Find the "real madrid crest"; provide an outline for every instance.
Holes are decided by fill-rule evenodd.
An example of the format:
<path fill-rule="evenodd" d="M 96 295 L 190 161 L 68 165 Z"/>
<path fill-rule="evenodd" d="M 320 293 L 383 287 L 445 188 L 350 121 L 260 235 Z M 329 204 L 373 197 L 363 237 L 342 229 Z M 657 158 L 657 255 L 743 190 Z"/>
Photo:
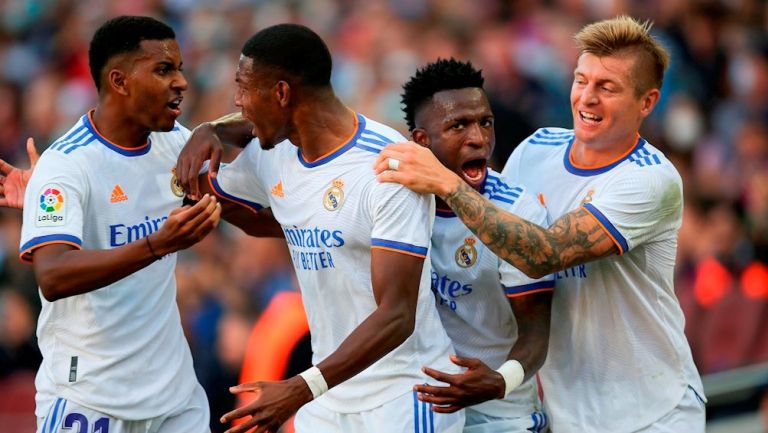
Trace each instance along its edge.
<path fill-rule="evenodd" d="M 335 211 L 339 209 L 343 204 L 344 200 L 344 190 L 343 192 L 344 183 L 341 179 L 337 179 L 332 182 L 331 188 L 330 186 L 323 194 L 323 204 L 325 208 L 329 211 Z"/>
<path fill-rule="evenodd" d="M 476 243 L 476 239 L 472 237 L 468 237 L 464 239 L 464 244 L 457 249 L 455 255 L 455 260 L 458 265 L 463 268 L 467 268 L 475 264 L 477 260 L 477 251 L 474 245 Z"/>
<path fill-rule="evenodd" d="M 170 188 L 173 194 L 177 196 L 178 197 L 182 197 L 184 196 L 184 192 L 176 175 L 176 172 L 175 167 L 171 169 L 172 175 L 170 182 Z"/>
<path fill-rule="evenodd" d="M 588 203 L 592 201 L 592 196 L 594 193 L 595 192 L 594 189 L 590 189 L 585 196 L 581 203 L 582 205 Z"/>

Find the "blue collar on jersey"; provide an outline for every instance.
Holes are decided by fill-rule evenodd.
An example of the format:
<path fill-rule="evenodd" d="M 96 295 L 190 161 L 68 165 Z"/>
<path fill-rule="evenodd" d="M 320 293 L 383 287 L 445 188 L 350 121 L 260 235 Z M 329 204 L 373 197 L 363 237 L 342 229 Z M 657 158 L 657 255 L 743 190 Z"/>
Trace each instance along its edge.
<path fill-rule="evenodd" d="M 113 143 L 99 133 L 92 121 L 92 113 L 96 110 L 91 110 L 82 117 L 83 124 L 96 139 L 110 149 L 125 156 L 133 157 L 134 156 L 140 156 L 148 153 L 151 147 L 150 139 L 148 138 L 147 143 L 140 147 L 134 148 L 126 148 Z"/>
<path fill-rule="evenodd" d="M 616 160 L 604 166 L 592 168 L 580 168 L 573 165 L 570 160 L 571 149 L 575 138 L 575 134 L 569 141 L 563 159 L 566 170 L 572 174 L 584 177 L 592 176 L 604 173 L 612 169 L 620 164 L 636 151 L 644 146 L 646 142 L 642 137 L 638 137 L 636 144 L 627 152 L 622 156 Z"/>
<path fill-rule="evenodd" d="M 307 162 L 303 156 L 301 148 L 298 149 L 298 161 L 304 166 L 308 168 L 313 168 L 328 163 L 341 155 L 351 148 L 355 146 L 362 133 L 365 129 L 366 124 L 365 119 L 362 115 L 355 113 L 357 120 L 357 129 L 351 138 L 346 142 L 330 152 L 311 162 Z"/>

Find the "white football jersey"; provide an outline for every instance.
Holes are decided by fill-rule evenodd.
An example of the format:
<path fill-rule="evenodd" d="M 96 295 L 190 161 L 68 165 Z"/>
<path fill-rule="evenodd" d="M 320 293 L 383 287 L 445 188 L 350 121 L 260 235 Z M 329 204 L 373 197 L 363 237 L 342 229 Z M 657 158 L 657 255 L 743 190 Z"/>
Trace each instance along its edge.
<path fill-rule="evenodd" d="M 212 184 L 217 193 L 251 208 L 270 207 L 276 219 L 282 226 L 300 285 L 310 327 L 314 365 L 333 353 L 347 336 L 377 308 L 371 285 L 371 248 L 378 248 L 426 258 L 419 290 L 415 331 L 404 343 L 365 370 L 321 396 L 317 401 L 328 409 L 344 413 L 358 412 L 371 409 L 412 391 L 413 385 L 429 379 L 419 370 L 426 364 L 442 370 L 457 371 L 449 360 L 450 342 L 440 322 L 431 294 L 428 251 L 434 208 L 433 196 L 417 194 L 397 184 L 378 183 L 372 168 L 376 156 L 386 144 L 405 139 L 393 129 L 357 114 L 357 133 L 341 146 L 313 162 L 307 162 L 298 148 L 286 140 L 271 150 L 263 151 L 255 139 L 230 165 L 222 168 Z"/>
<path fill-rule="evenodd" d="M 552 222 L 580 206 L 589 212 L 618 247 L 621 253 L 556 273 L 549 355 L 541 373 L 544 401 L 555 432 L 634 432 L 656 421 L 677 406 L 689 384 L 703 397 L 702 387 L 684 332 L 684 317 L 674 292 L 673 273 L 683 202 L 681 178 L 672 163 L 657 149 L 639 137 L 635 146 L 614 162 L 602 167 L 580 167 L 572 162 L 570 151 L 574 138 L 573 131 L 559 128 L 543 128 L 527 138 L 512 154 L 503 172 L 507 178 L 523 184 L 543 200 Z"/>
<path fill-rule="evenodd" d="M 552 275 L 535 281 L 497 256 L 481 242 L 476 237 L 453 212 L 438 210 L 431 242 L 432 286 L 441 320 L 459 356 L 477 358 L 493 369 L 497 368 L 506 361 L 509 352 L 517 338 L 517 322 L 506 297 L 523 296 L 532 293 L 553 290 L 554 283 Z M 487 198 L 501 208 L 542 226 L 547 227 L 546 210 L 521 186 L 510 186 L 494 171 L 488 170 L 481 192 Z M 496 417 L 530 417 L 531 413 L 540 409 L 536 381 L 532 379 L 519 386 L 503 400 L 492 400 L 472 407 L 477 411 Z"/>
<path fill-rule="evenodd" d="M 188 400 L 196 385 L 190 351 L 182 330 L 176 299 L 175 269 L 176 255 L 172 254 L 112 284 L 90 292 L 49 302 L 41 296 L 42 308 L 38 322 L 37 336 L 43 359 L 36 380 L 37 417 L 43 417 L 55 398 L 61 397 L 120 419 L 137 420 L 152 418 L 171 411 Z M 171 211 L 182 204 L 182 192 L 172 181 L 172 169 L 190 131 L 177 125 L 172 132 L 150 134 L 147 145 L 134 149 L 122 148 L 108 141 L 97 132 L 88 113 L 42 154 L 26 189 L 20 252 L 23 261 L 31 261 L 33 250 L 51 243 L 62 243 L 85 249 L 112 249 L 143 238 L 158 230 Z"/>

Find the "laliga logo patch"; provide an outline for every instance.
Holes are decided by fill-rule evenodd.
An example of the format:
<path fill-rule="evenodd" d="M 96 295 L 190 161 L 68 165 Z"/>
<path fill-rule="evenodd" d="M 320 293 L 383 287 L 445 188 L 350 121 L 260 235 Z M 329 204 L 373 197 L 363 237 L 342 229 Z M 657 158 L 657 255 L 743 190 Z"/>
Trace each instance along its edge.
<path fill-rule="evenodd" d="M 176 171 L 175 167 L 171 169 L 172 175 L 170 182 L 170 188 L 173 194 L 177 196 L 178 197 L 183 197 L 184 195 L 183 189 L 176 175 Z"/>
<path fill-rule="evenodd" d="M 476 263 L 478 254 L 476 249 L 474 245 L 477 241 L 472 237 L 468 237 L 464 239 L 464 244 L 457 249 L 455 255 L 455 260 L 458 265 L 463 268 L 467 268 L 470 267 Z"/>
<path fill-rule="evenodd" d="M 590 189 L 587 193 L 583 200 L 581 202 L 582 206 L 583 205 L 592 201 L 592 197 L 595 191 L 593 190 L 595 189 Z"/>
<path fill-rule="evenodd" d="M 36 226 L 41 227 L 60 226 L 65 224 L 65 199 L 63 191 L 60 186 L 54 184 L 50 184 L 43 187 L 41 190 L 37 211 Z"/>
<path fill-rule="evenodd" d="M 344 183 L 341 179 L 337 179 L 332 182 L 332 186 L 327 189 L 324 193 L 323 198 L 323 204 L 325 208 L 329 211 L 335 211 L 339 209 L 343 205 L 344 199 L 344 193 L 343 191 Z"/>

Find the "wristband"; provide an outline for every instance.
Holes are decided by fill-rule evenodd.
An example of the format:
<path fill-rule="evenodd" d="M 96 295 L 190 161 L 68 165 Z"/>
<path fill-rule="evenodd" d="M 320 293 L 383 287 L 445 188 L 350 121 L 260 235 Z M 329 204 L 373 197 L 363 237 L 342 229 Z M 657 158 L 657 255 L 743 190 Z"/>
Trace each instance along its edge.
<path fill-rule="evenodd" d="M 298 375 L 303 378 L 307 384 L 313 396 L 313 400 L 317 398 L 328 390 L 328 386 L 321 372 L 318 367 L 313 366 Z"/>
<path fill-rule="evenodd" d="M 510 394 L 510 392 L 519 386 L 524 381 L 524 370 L 521 364 L 516 360 L 508 360 L 500 366 L 496 371 L 502 375 L 505 383 L 505 390 L 504 397 Z"/>
<path fill-rule="evenodd" d="M 147 236 L 143 239 L 145 239 L 146 243 L 151 254 L 155 260 L 159 260 L 163 257 L 158 256 L 155 252 L 149 240 L 149 236 Z"/>

